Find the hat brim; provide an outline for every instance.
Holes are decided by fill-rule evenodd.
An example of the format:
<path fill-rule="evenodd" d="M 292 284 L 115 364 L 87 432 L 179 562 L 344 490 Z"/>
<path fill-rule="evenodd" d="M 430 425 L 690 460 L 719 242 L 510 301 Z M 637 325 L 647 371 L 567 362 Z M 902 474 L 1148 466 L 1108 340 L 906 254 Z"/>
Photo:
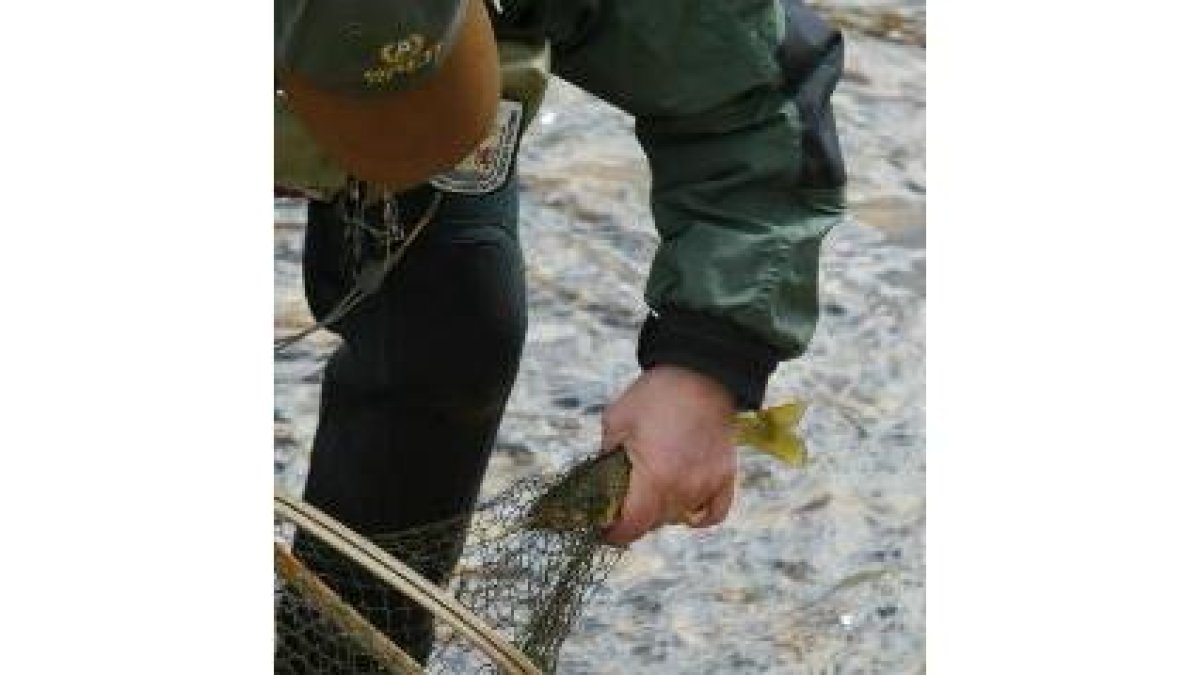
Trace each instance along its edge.
<path fill-rule="evenodd" d="M 457 41 L 434 75 L 412 88 L 399 92 L 362 97 L 336 93 L 316 86 L 295 72 L 277 72 L 290 109 L 329 156 L 358 179 L 398 191 L 427 181 L 431 177 L 454 166 L 483 140 L 493 122 L 501 88 L 497 50 L 487 11 L 480 0 L 470 0 Z"/>

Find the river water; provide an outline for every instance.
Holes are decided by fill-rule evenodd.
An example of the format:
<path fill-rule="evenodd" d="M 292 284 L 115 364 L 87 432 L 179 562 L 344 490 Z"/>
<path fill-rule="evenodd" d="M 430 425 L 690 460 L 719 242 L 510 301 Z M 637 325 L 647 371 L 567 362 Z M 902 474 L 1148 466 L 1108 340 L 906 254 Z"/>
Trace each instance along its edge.
<path fill-rule="evenodd" d="M 560 673 L 912 673 L 924 671 L 925 337 L 924 8 L 912 2 L 827 2 L 822 6 L 847 28 L 847 73 L 834 101 L 849 168 L 852 212 L 826 239 L 822 259 L 822 315 L 813 344 L 802 358 L 783 364 L 771 382 L 769 402 L 800 397 L 812 404 L 800 427 L 811 452 L 811 463 L 796 470 L 754 453 L 740 456 L 739 496 L 726 524 L 705 532 L 667 527 L 635 544 L 591 603 L 562 653 Z M 557 470 L 598 448 L 600 411 L 638 372 L 633 356 L 637 329 L 645 312 L 640 292 L 657 239 L 648 210 L 648 174 L 628 117 L 567 84 L 555 83 L 522 151 L 521 191 L 530 306 L 526 355 L 499 437 L 484 492 L 497 491 L 521 476 Z M 276 478 L 280 488 L 297 493 L 303 482 L 315 420 L 322 359 L 337 342 L 330 334 L 317 334 L 276 361 Z M 276 330 L 283 335 L 309 321 L 298 279 L 303 213 L 300 203 L 276 202 Z"/>

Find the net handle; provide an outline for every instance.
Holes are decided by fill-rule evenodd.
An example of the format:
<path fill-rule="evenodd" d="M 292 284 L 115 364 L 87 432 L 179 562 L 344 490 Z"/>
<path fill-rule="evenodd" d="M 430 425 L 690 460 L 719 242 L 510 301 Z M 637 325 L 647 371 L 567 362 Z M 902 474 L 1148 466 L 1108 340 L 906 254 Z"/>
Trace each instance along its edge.
<path fill-rule="evenodd" d="M 275 513 L 344 555 L 417 603 L 464 636 L 474 646 L 485 652 L 495 665 L 508 675 L 543 675 L 541 670 L 526 656 L 448 593 L 393 557 L 377 546 L 310 505 L 276 492 L 274 500 Z"/>

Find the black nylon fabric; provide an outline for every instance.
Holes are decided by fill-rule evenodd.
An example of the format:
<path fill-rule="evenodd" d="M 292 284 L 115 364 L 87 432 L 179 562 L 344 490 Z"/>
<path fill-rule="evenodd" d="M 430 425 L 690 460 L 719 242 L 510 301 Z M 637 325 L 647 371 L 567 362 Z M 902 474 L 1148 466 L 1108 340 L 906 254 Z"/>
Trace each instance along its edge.
<path fill-rule="evenodd" d="M 681 366 L 705 374 L 723 385 L 733 398 L 738 410 L 758 410 L 762 405 L 769 377 L 781 359 L 777 350 L 735 324 L 697 312 L 679 308 L 667 308 L 657 316 L 651 315 L 645 321 L 639 336 L 637 356 L 641 367 L 648 368 L 661 364 Z"/>
<path fill-rule="evenodd" d="M 345 339 L 325 367 L 318 424 L 304 499 L 364 536 L 376 537 L 472 512 L 502 414 L 517 371 L 526 327 L 523 264 L 517 229 L 518 207 L 514 181 L 496 193 L 480 197 L 447 194 L 436 216 L 379 290 L 333 328 Z M 306 292 L 315 311 L 330 305 L 349 282 L 342 273 L 344 228 L 336 203 L 310 202 L 304 257 Z M 378 627 L 419 658 L 427 654 L 432 639 L 428 614 L 414 609 L 406 621 L 377 621 Z M 328 568 L 331 559 L 305 555 L 304 545 L 296 548 L 305 563 L 353 601 L 358 588 L 370 588 L 374 581 L 361 571 Z M 464 518 L 457 545 L 419 571 L 435 582 L 444 580 L 455 565 L 468 519 Z M 403 196 L 401 209 L 411 216 L 427 203 L 428 187 Z M 363 613 L 374 622 L 378 613 L 367 606 Z M 392 606 L 408 601 L 389 596 Z"/>
<path fill-rule="evenodd" d="M 345 341 L 330 358 L 324 373 L 320 414 L 305 499 L 362 534 L 390 532 L 470 511 L 520 358 L 526 324 L 523 262 L 517 235 L 517 195 L 511 183 L 496 193 L 480 197 L 448 194 L 436 217 L 380 288 L 336 327 Z M 320 277 L 337 268 L 341 225 L 334 204 L 312 203 L 308 234 L 317 244 L 305 248 L 305 267 L 313 271 L 312 287 L 321 286 Z M 335 276 L 330 285 L 345 283 Z"/>

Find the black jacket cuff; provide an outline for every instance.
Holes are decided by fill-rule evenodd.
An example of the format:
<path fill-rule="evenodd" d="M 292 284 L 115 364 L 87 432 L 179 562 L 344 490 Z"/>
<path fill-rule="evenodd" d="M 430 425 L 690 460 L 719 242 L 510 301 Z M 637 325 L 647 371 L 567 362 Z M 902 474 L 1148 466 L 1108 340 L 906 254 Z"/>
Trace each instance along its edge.
<path fill-rule="evenodd" d="M 708 375 L 722 384 L 732 395 L 738 410 L 756 410 L 761 407 L 769 377 L 781 359 L 778 350 L 744 328 L 725 320 L 690 310 L 670 308 L 647 318 L 640 333 L 637 353 L 639 364 L 645 369 L 661 364 L 680 366 Z"/>

